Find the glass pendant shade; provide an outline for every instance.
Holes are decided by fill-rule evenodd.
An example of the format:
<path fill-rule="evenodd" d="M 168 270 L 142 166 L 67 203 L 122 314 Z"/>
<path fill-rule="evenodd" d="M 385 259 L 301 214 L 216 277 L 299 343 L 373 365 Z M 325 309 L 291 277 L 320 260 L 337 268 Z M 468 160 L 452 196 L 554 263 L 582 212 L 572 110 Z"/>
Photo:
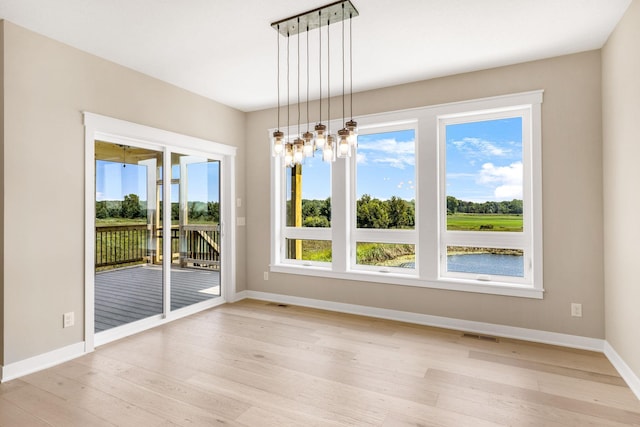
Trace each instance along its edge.
<path fill-rule="evenodd" d="M 345 124 L 345 128 L 349 131 L 348 140 L 351 146 L 354 147 L 357 145 L 357 134 L 358 130 L 357 126 L 357 122 L 353 121 L 354 120 L 350 120 Z"/>
<path fill-rule="evenodd" d="M 301 164 L 304 158 L 304 142 L 302 139 L 298 138 L 294 141 L 293 146 L 293 163 L 296 164 Z"/>
<path fill-rule="evenodd" d="M 323 149 L 323 161 L 330 162 L 335 161 L 336 157 L 336 148 L 335 137 L 332 135 L 327 135 L 326 142 Z"/>
<path fill-rule="evenodd" d="M 303 151 L 305 157 L 312 157 L 315 150 L 315 148 L 313 140 L 313 134 L 310 132 L 305 132 L 303 135 L 304 144 Z"/>
<path fill-rule="evenodd" d="M 345 158 L 350 157 L 351 153 L 351 147 L 348 140 L 349 135 L 349 131 L 345 128 L 338 131 L 338 140 L 337 157 L 341 158 Z"/>
<path fill-rule="evenodd" d="M 293 163 L 293 145 L 289 143 L 287 143 L 285 148 L 284 155 L 284 165 L 288 167 L 290 167 Z"/>
<path fill-rule="evenodd" d="M 315 127 L 316 137 L 316 139 L 315 143 L 317 148 L 322 150 L 324 147 L 326 142 L 326 138 L 325 134 L 326 130 L 326 126 L 322 124 L 317 124 Z"/>
<path fill-rule="evenodd" d="M 282 154 L 284 149 L 284 133 L 280 131 L 274 131 L 273 133 L 272 144 L 272 154 L 273 156 L 277 156 Z"/>

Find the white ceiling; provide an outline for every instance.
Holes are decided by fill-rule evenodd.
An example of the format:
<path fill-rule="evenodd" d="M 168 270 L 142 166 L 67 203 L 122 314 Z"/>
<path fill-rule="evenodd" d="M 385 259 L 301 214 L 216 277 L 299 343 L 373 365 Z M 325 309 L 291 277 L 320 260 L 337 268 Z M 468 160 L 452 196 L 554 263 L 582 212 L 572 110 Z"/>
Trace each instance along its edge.
<path fill-rule="evenodd" d="M 277 36 L 270 23 L 333 2 L 329 0 L 37 0 L 0 0 L 0 17 L 24 27 L 80 49 L 244 111 L 252 111 L 276 105 Z M 353 20 L 354 92 L 359 91 L 600 48 L 625 12 L 632 0 L 351 0 L 361 15 Z M 331 34 L 333 46 L 339 47 L 340 24 L 333 24 Z M 341 90 L 341 69 L 332 76 L 333 94 Z M 318 59 L 316 53 L 311 56 L 311 80 L 317 79 L 313 62 Z M 310 42 L 313 47 L 317 42 L 317 30 L 310 33 Z M 292 64 L 296 64 L 295 38 L 292 42 Z M 296 74 L 292 71 L 292 85 L 296 86 Z M 317 98 L 317 91 L 311 88 L 311 98 Z"/>

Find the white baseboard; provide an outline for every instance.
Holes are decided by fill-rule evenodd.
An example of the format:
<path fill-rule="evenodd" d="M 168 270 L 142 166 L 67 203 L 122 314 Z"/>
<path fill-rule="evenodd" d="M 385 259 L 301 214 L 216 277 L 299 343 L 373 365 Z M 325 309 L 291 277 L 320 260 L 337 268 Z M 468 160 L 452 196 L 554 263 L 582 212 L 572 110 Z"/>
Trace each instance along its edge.
<path fill-rule="evenodd" d="M 235 302 L 248 298 L 247 293 L 250 291 L 243 290 L 245 291 L 236 292 L 234 296 L 232 297 L 230 302 Z"/>
<path fill-rule="evenodd" d="M 495 324 L 472 321 L 380 308 L 320 300 L 277 294 L 254 291 L 244 291 L 245 298 L 296 305 L 333 311 L 367 316 L 443 328 L 513 339 L 517 339 L 566 347 L 602 352 L 604 351 L 604 340 L 586 337 Z"/>
<path fill-rule="evenodd" d="M 639 400 L 640 400 L 640 379 L 626 363 L 609 343 L 605 340 L 604 347 L 604 353 L 609 360 L 616 369 Z"/>
<path fill-rule="evenodd" d="M 0 379 L 0 382 L 4 382 L 42 370 L 70 360 L 76 358 L 85 354 L 85 342 L 80 342 L 45 353 L 36 356 L 3 366 Z"/>

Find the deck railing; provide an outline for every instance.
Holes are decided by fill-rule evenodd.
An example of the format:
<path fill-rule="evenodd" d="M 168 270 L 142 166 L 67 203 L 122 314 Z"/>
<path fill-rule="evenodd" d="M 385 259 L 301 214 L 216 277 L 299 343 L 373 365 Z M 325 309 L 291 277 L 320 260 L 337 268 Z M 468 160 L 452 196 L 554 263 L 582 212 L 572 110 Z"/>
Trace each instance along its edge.
<path fill-rule="evenodd" d="M 219 248 L 220 240 L 220 234 L 217 226 L 199 225 L 186 225 L 182 227 L 182 232 L 185 239 L 185 250 L 181 254 L 181 264 L 192 263 L 201 266 L 206 266 L 214 268 L 219 268 L 220 262 L 220 252 Z"/>
<path fill-rule="evenodd" d="M 96 268 L 103 268 L 114 267 L 126 264 L 133 264 L 146 262 L 161 263 L 163 232 L 162 228 L 157 228 L 154 234 L 147 224 L 138 225 L 118 225 L 96 226 L 95 264 Z M 172 259 L 179 260 L 181 267 L 190 264 L 195 266 L 219 269 L 220 261 L 220 233 L 217 225 L 186 225 L 181 227 L 176 225 L 171 227 L 171 239 Z"/>
<path fill-rule="evenodd" d="M 95 259 L 95 266 L 100 267 L 113 266 L 131 263 L 142 262 L 148 255 L 148 232 L 147 225 L 144 224 L 140 225 L 96 226 Z"/>

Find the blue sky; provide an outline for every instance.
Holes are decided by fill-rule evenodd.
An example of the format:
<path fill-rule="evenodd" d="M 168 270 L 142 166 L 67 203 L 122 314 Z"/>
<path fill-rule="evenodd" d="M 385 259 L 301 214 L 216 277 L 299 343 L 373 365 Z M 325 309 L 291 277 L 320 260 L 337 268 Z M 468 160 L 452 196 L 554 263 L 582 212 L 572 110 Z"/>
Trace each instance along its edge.
<path fill-rule="evenodd" d="M 408 130 L 362 135 L 358 136 L 356 196 L 358 200 L 363 194 L 368 194 L 375 198 L 386 200 L 394 196 L 407 200 L 415 199 L 415 130 Z"/>
<path fill-rule="evenodd" d="M 146 166 L 127 164 L 125 168 L 121 163 L 96 160 L 96 200 L 123 200 L 125 194 L 137 194 L 142 202 L 147 200 L 146 181 Z M 219 202 L 219 162 L 209 162 L 207 163 L 196 163 L 188 165 L 188 201 Z M 178 185 L 172 185 L 172 202 L 178 202 Z M 172 167 L 172 174 L 174 178 L 179 177 L 179 166 Z"/>
<path fill-rule="evenodd" d="M 375 198 L 386 200 L 394 195 L 409 200 L 415 199 L 415 157 L 414 153 L 415 135 L 413 130 L 399 131 L 358 136 L 357 169 L 357 181 L 356 185 L 357 199 L 364 194 L 368 194 Z M 324 199 L 330 197 L 331 182 L 329 163 L 322 162 L 321 156 L 318 152 L 315 157 L 306 159 L 303 168 L 303 199 Z"/>
<path fill-rule="evenodd" d="M 496 120 L 446 125 L 446 191 L 448 196 L 453 196 L 461 200 L 478 202 L 522 199 L 522 181 L 523 177 L 522 160 L 522 118 L 517 117 Z"/>
<path fill-rule="evenodd" d="M 522 199 L 522 118 L 515 117 L 502 119 L 447 125 L 446 130 L 446 194 L 462 200 L 478 202 Z M 385 200 L 395 195 L 407 200 L 415 199 L 415 134 L 413 130 L 406 130 L 358 136 L 356 197 L 360 198 L 364 193 Z M 330 165 L 321 161 L 319 156 L 306 160 L 303 166 L 303 199 L 325 199 L 330 196 Z"/>

